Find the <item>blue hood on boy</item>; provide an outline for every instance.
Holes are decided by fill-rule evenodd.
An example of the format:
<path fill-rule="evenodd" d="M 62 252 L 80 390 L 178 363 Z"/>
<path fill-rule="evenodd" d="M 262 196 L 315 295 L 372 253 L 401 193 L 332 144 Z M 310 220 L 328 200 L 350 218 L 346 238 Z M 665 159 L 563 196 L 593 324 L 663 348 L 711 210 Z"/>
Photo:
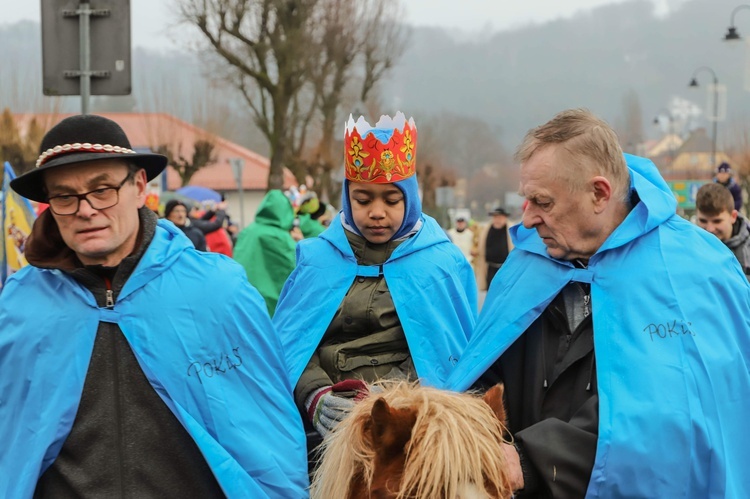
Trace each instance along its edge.
<path fill-rule="evenodd" d="M 676 200 L 650 159 L 626 155 L 632 186 L 640 201 L 591 258 L 587 269 L 575 268 L 571 263 L 551 258 L 536 230 L 517 225 L 510 230 L 516 246 L 490 287 L 475 333 L 445 387 L 461 391 L 470 387 L 543 311 L 566 284 L 572 281 L 591 283 L 600 418 L 596 458 L 586 497 L 618 498 L 623 497 L 750 497 L 750 480 L 746 479 L 750 463 L 750 437 L 744 415 L 750 414 L 750 287 L 734 256 L 719 239 L 676 215 Z"/>
<path fill-rule="evenodd" d="M 197 252 L 182 232 L 169 222 L 159 221 L 154 237 L 112 308 L 99 308 L 91 292 L 64 272 L 27 266 L 9 278 L 0 295 L 0 365 L 10 374 L 0 379 L 0 497 L 32 498 L 38 478 L 56 458 L 72 427 L 76 415 L 99 321 L 117 323 L 149 382 L 195 441 L 226 495 L 231 498 L 258 497 L 306 497 L 308 481 L 304 434 L 281 353 L 281 347 L 260 296 L 248 283 L 242 267 L 222 255 Z M 209 279 L 206 269 L 223 279 Z"/>
<path fill-rule="evenodd" d="M 399 239 L 411 232 L 419 221 L 422 209 L 417 178 L 416 173 L 407 179 L 392 183 L 404 194 L 405 211 L 403 222 L 398 230 L 394 235 L 392 239 Z M 349 191 L 350 181 L 345 178 L 342 193 L 342 209 L 347 227 L 359 235 L 362 235 L 356 226 L 353 220 L 351 205 L 349 197 Z M 382 143 L 387 143 L 393 134 L 393 129 L 380 129 L 376 128 L 371 130 L 365 135 L 374 134 Z"/>

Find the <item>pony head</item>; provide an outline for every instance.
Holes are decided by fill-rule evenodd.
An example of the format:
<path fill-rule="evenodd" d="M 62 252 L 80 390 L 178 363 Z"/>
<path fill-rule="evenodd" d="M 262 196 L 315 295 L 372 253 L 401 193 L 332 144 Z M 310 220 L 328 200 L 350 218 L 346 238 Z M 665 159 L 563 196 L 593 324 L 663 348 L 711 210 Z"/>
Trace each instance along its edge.
<path fill-rule="evenodd" d="M 501 445 L 505 440 L 505 411 L 502 403 L 503 389 L 501 385 L 494 386 L 483 397 L 440 390 L 404 382 L 381 382 L 384 391 L 359 402 L 345 420 L 341 422 L 323 443 L 320 466 L 314 476 L 311 498 L 357 498 L 368 497 L 381 499 L 436 498 L 455 499 L 486 498 L 490 499 L 511 497 L 512 492 Z"/>

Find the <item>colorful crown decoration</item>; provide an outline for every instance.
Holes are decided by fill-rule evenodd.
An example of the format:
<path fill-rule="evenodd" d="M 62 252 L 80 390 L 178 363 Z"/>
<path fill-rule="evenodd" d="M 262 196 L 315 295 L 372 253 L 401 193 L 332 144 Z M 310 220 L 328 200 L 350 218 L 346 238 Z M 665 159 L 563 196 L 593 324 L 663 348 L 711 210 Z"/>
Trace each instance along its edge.
<path fill-rule="evenodd" d="M 407 121 L 403 112 L 399 112 L 392 118 L 384 114 L 373 128 L 361 115 L 355 124 L 351 114 L 347 123 L 344 142 L 345 150 L 345 175 L 348 180 L 358 182 L 383 183 L 392 183 L 409 178 L 416 173 L 415 164 L 417 140 L 417 130 L 413 117 Z"/>

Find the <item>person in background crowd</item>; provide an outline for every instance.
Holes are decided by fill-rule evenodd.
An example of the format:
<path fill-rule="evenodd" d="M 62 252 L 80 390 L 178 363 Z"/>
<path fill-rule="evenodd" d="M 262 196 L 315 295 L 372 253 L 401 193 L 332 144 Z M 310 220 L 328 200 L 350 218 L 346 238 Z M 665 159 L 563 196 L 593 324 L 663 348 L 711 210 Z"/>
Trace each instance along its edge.
<path fill-rule="evenodd" d="M 445 387 L 455 391 L 504 381 L 508 426 L 515 445 L 503 444 L 516 497 L 691 497 L 749 497 L 750 433 L 746 431 L 750 389 L 750 285 L 731 254 L 717 238 L 676 215 L 677 200 L 651 160 L 623 154 L 613 129 L 586 110 L 567 110 L 527 134 L 516 155 L 521 165 L 520 193 L 528 200 L 521 224 L 510 229 L 516 246 L 497 275 L 503 285 L 491 286 L 474 334 Z"/>
<path fill-rule="evenodd" d="M 220 253 L 232 258 L 233 245 L 229 236 L 225 228 L 228 222 L 229 218 L 225 211 L 227 204 L 223 198 L 220 203 L 215 204 L 205 211 L 194 210 L 191 217 L 191 224 L 197 227 L 204 233 L 208 250 L 215 253 Z"/>
<path fill-rule="evenodd" d="M 735 203 L 730 191 L 718 183 L 710 183 L 702 186 L 698 191 L 696 197 L 696 221 L 697 225 L 718 237 L 734 254 L 743 270 L 744 274 L 750 279 L 750 228 L 747 220 L 734 209 Z"/>
<path fill-rule="evenodd" d="M 325 203 L 320 202 L 315 192 L 308 191 L 300 197 L 299 206 L 297 210 L 297 216 L 299 220 L 299 226 L 304 238 L 317 237 L 327 228 L 316 219 L 325 211 Z M 314 219 L 313 215 L 317 215 Z"/>
<path fill-rule="evenodd" d="M 218 255 L 196 251 L 180 230 L 145 207 L 146 183 L 162 172 L 168 160 L 160 154 L 135 153 L 119 124 L 98 115 L 75 115 L 63 120 L 44 135 L 36 168 L 15 179 L 10 186 L 21 195 L 50 205 L 35 222 L 25 250 L 29 265 L 9 278 L 0 294 L 0 364 L 7 375 L 0 377 L 0 498 L 121 497 L 305 497 L 308 484 L 304 435 L 293 399 L 279 340 L 259 294 L 249 285 L 240 266 Z"/>
<path fill-rule="evenodd" d="M 470 265 L 435 220 L 422 213 L 415 167 L 417 133 L 414 121 L 399 113 L 393 118 L 382 116 L 374 129 L 362 117 L 355 123 L 350 117 L 345 134 L 345 178 L 342 195 L 343 211 L 321 235 L 299 242 L 296 267 L 284 286 L 273 321 L 279 332 L 295 389 L 295 399 L 308 428 L 308 447 L 311 451 L 366 391 L 364 382 L 373 382 L 381 378 L 415 380 L 432 385 L 446 379 L 471 333 L 477 308 L 477 291 Z"/>
<path fill-rule="evenodd" d="M 498 207 L 487 214 L 492 217 L 490 223 L 486 225 L 479 235 L 477 256 L 475 260 L 475 268 L 476 278 L 480 291 L 487 291 L 494 277 L 505 261 L 513 248 L 513 244 L 507 225 L 509 213 L 502 207 Z"/>
<path fill-rule="evenodd" d="M 338 211 L 333 205 L 326 203 L 321 203 L 320 208 L 314 213 L 310 217 L 316 220 L 326 228 L 330 225 L 334 217 L 338 215 Z"/>
<path fill-rule="evenodd" d="M 455 219 L 455 227 L 450 228 L 447 232 L 452 242 L 458 247 L 469 262 L 471 263 L 476 254 L 475 237 L 475 233 L 468 228 L 468 222 L 465 215 L 458 215 Z"/>
<path fill-rule="evenodd" d="M 233 220 L 228 216 L 226 225 L 225 229 L 230 239 L 231 244 L 233 249 L 236 244 L 238 235 L 239 235 L 240 229 L 239 225 Z"/>
<path fill-rule="evenodd" d="M 732 170 L 729 164 L 723 161 L 717 168 L 715 177 L 714 178 L 714 182 L 718 183 L 728 189 L 733 196 L 734 206 L 735 210 L 739 211 L 743 205 L 742 192 L 741 186 L 737 183 L 732 174 Z"/>
<path fill-rule="evenodd" d="M 234 251 L 234 259 L 244 267 L 248 280 L 260 293 L 266 303 L 268 313 L 273 316 L 283 285 L 295 266 L 296 241 L 302 238 L 302 234 L 295 224 L 295 213 L 290 201 L 281 190 L 270 190 L 260 203 L 253 223 L 240 232 Z"/>
<path fill-rule="evenodd" d="M 180 229 L 188 238 L 193 243 L 194 247 L 200 251 L 207 251 L 207 245 L 205 236 L 202 230 L 195 226 L 188 216 L 189 208 L 184 202 L 176 199 L 172 199 L 166 203 L 164 211 L 164 217 Z"/>

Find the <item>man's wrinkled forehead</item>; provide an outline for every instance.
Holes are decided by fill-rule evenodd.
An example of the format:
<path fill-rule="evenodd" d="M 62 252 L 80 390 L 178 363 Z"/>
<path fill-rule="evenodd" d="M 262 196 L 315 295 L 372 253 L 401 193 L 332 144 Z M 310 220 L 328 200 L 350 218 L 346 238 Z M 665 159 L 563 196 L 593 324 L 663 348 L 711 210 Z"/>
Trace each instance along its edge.
<path fill-rule="evenodd" d="M 75 187 L 96 185 L 105 182 L 120 181 L 117 176 L 127 170 L 127 163 L 119 160 L 105 160 L 101 161 L 78 163 L 63 166 L 44 172 L 43 181 L 48 192 L 57 189 L 72 189 Z"/>

